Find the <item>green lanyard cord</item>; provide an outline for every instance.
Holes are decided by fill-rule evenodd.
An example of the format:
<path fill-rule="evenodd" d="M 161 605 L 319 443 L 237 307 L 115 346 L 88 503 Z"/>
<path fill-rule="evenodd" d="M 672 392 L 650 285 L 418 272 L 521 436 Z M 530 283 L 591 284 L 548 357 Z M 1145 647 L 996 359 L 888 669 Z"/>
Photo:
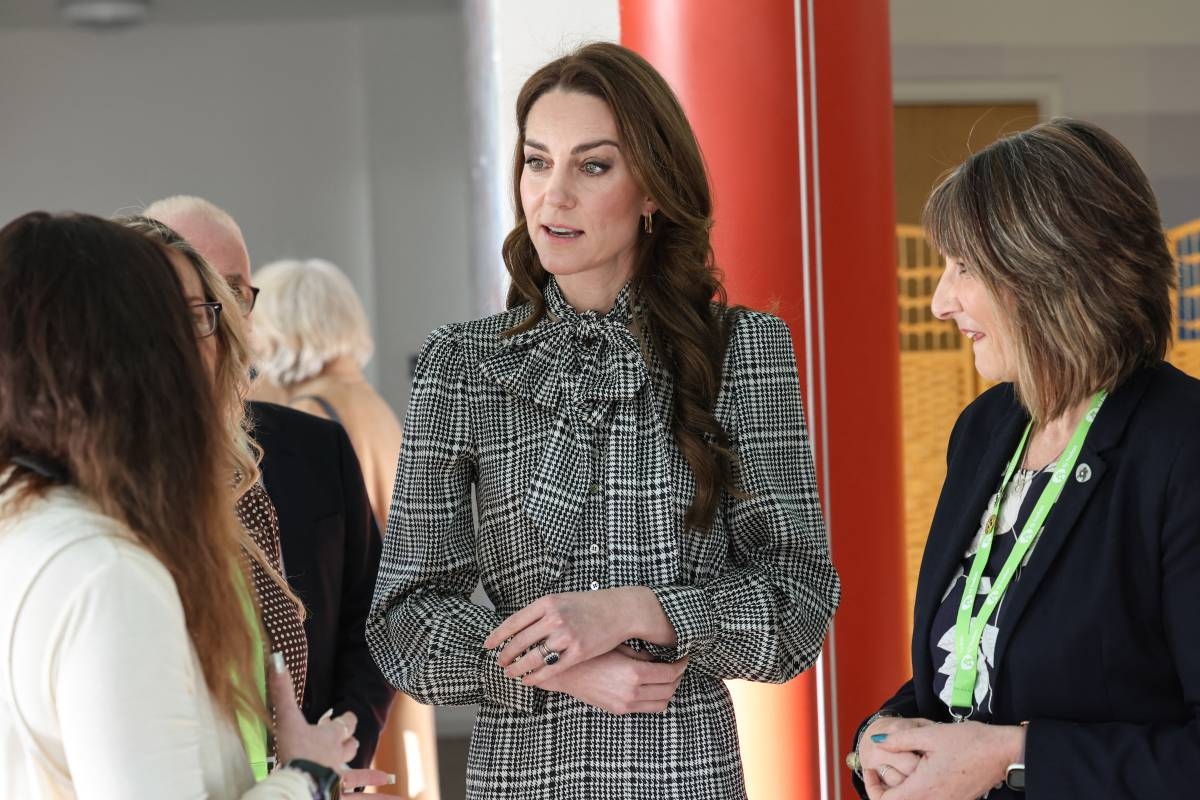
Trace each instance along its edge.
<path fill-rule="evenodd" d="M 256 782 L 267 778 L 270 768 L 268 730 L 262 721 L 239 710 L 237 717 L 239 732 Z M 250 593 L 247 578 L 241 572 L 234 578 L 254 643 L 254 672 L 255 690 L 266 701 L 265 653 L 257 607 Z M 238 682 L 235 674 L 234 681 Z"/>
<path fill-rule="evenodd" d="M 955 628 L 955 657 L 957 661 L 953 679 L 951 714 L 959 722 L 972 714 L 974 693 L 978 675 L 977 655 L 987 622 L 996 610 L 1017 570 L 1040 533 L 1047 517 L 1060 496 L 1068 478 L 1075 468 L 1084 441 L 1107 394 L 1103 389 L 1093 397 L 1089 408 L 1078 424 L 1052 475 L 1020 533 L 998 576 L 994 581 L 977 615 L 972 614 L 983 572 L 989 559 L 1001 506 L 1010 480 L 1022 458 L 1032 429 L 1032 420 L 1026 427 L 1016 451 L 1007 465 L 1001 485 L 990 506 L 979 547 L 973 559 L 958 609 Z"/>

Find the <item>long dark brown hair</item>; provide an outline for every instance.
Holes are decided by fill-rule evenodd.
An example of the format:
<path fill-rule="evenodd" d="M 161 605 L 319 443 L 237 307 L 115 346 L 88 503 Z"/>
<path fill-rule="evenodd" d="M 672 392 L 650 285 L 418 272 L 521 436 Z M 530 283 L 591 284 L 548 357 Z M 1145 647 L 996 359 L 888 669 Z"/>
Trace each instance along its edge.
<path fill-rule="evenodd" d="M 923 213 L 928 236 L 943 254 L 963 261 L 984 282 L 1013 343 L 1017 372 L 1014 384 L 1024 406 L 1039 422 L 1056 418 L 1101 388 L 1112 390 L 1139 368 L 1161 362 L 1172 335 L 1170 292 L 1176 281 L 1176 266 L 1167 245 L 1155 196 L 1148 180 L 1130 152 L 1114 137 L 1094 124 L 1062 117 L 1001 139 L 967 159 L 934 190 Z"/>
<path fill-rule="evenodd" d="M 0 294 L 6 306 L 0 317 L 0 470 L 9 471 L 0 490 L 12 493 L 8 512 L 42 495 L 56 483 L 72 484 L 105 514 L 122 523 L 170 571 L 182 603 L 188 631 L 215 703 L 231 717 L 237 711 L 265 715 L 263 703 L 255 691 L 253 631 L 234 583 L 245 575 L 239 549 L 239 526 L 230 501 L 222 404 L 215 394 L 196 343 L 195 327 L 174 268 L 164 247 L 133 231 L 96 217 L 32 212 L 0 229 Z M 26 466 L 31 458 L 60 472 L 54 479 Z"/>
<path fill-rule="evenodd" d="M 582 93 L 603 100 L 615 119 L 622 152 L 638 185 L 659 206 L 653 217 L 653 232 L 637 238 L 631 284 L 642 314 L 635 322 L 643 328 L 657 357 L 661 358 L 674 383 L 673 435 L 695 478 L 696 492 L 684 522 L 691 527 L 709 527 L 724 489 L 735 491 L 728 436 L 714 413 L 728 339 L 737 309 L 729 308 L 711 247 L 712 200 L 701 151 L 680 103 L 663 77 L 642 56 L 615 44 L 595 42 L 540 68 L 525 82 L 515 105 L 518 131 L 513 167 L 515 225 L 504 241 L 502 255 L 511 278 L 508 307 L 530 303 L 533 312 L 513 333 L 533 327 L 545 314 L 543 291 L 549 276 L 541 264 L 529 234 L 520 193 L 526 125 L 531 108 L 541 96 L 554 89 Z"/>

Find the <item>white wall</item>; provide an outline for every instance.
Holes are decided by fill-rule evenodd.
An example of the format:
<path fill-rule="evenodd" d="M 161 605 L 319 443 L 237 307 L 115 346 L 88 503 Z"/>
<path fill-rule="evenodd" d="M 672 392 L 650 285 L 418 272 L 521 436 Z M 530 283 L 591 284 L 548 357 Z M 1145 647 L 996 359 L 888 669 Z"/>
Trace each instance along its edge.
<path fill-rule="evenodd" d="M 1196 89 L 1196 76 L 1200 74 L 1200 4 L 1190 0 L 1146 0 L 1140 4 L 1105 0 L 1056 0 L 1052 3 L 1024 0 L 996 4 L 951 3 L 946 0 L 892 0 L 893 55 L 893 81 L 907 85 L 953 80 L 957 83 L 1032 82 L 1054 88 L 1061 113 L 1089 120 L 1111 131 L 1129 147 L 1149 177 L 1158 196 L 1165 225 L 1172 226 L 1200 217 L 1200 93 Z"/>
<path fill-rule="evenodd" d="M 541 66 L 583 44 L 594 41 L 619 41 L 619 6 L 617 0 L 593 0 L 587 3 L 565 3 L 558 0 L 464 0 L 464 26 L 468 37 L 467 77 L 474 130 L 472 186 L 476 225 L 473 230 L 472 255 L 476 294 L 473 307 L 477 315 L 494 313 L 503 307 L 508 281 L 500 255 L 501 245 L 513 221 L 510 167 L 516 140 L 515 105 L 522 84 Z"/>
<path fill-rule="evenodd" d="M 370 136 L 366 165 L 371 187 L 370 224 L 376 269 L 373 301 L 377 333 L 378 387 L 399 412 L 406 406 L 410 380 L 410 362 L 429 333 L 438 325 L 471 318 L 468 270 L 471 221 L 469 211 L 469 143 L 460 15 L 455 11 L 407 13 L 403 18 L 374 20 L 362 30 L 367 128 Z"/>
<path fill-rule="evenodd" d="M 466 224 L 467 146 L 460 23 L 457 3 L 440 10 L 427 8 L 387 17 L 317 21 L 155 25 L 106 35 L 66 29 L 0 29 L 0 221 L 34 208 L 81 210 L 107 216 L 173 193 L 198 194 L 225 206 L 243 225 L 254 265 L 285 256 L 321 256 L 342 265 L 363 295 L 377 333 L 378 353 L 370 368 L 389 401 L 402 413 L 408 390 L 408 357 L 435 324 L 468 316 L 464 295 L 467 255 L 461 227 Z"/>

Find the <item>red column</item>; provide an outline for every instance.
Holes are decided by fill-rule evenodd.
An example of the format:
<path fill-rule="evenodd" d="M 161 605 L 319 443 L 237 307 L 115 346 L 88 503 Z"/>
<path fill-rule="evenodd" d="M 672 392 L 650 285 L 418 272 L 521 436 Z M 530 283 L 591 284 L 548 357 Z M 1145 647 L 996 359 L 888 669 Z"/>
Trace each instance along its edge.
<path fill-rule="evenodd" d="M 857 725 L 908 674 L 903 556 L 903 515 L 891 141 L 888 0 L 816 0 L 748 0 L 621 0 L 621 42 L 645 55 L 671 82 L 689 115 L 708 163 L 715 199 L 714 246 L 732 301 L 775 312 L 789 323 L 794 338 L 835 561 L 844 583 L 843 601 L 822 666 L 783 687 L 735 685 L 748 786 L 753 800 L 832 797 L 839 782 L 842 796 L 851 794 L 841 758 Z"/>

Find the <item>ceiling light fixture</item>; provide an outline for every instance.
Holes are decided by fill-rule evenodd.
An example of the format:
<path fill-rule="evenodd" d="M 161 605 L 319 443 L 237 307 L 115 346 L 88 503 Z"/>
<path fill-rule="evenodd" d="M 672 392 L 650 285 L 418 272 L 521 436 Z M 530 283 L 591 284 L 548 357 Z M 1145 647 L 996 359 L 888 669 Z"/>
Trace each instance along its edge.
<path fill-rule="evenodd" d="M 96 28 L 124 27 L 138 24 L 146 20 L 151 0 L 60 0 L 59 11 L 65 19 L 73 24 Z"/>

